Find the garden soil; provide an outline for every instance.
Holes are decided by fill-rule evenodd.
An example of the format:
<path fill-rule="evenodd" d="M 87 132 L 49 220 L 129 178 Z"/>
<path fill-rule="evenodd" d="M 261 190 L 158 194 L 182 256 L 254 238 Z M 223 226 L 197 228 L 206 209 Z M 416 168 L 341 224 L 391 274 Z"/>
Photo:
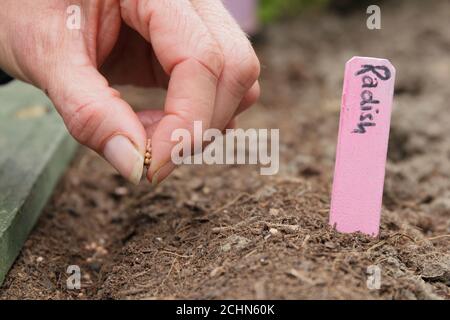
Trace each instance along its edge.
<path fill-rule="evenodd" d="M 280 169 L 277 175 L 261 176 L 258 166 L 243 165 L 187 166 L 178 168 L 167 181 L 153 189 L 147 181 L 136 187 L 127 183 L 97 155 L 83 149 L 66 172 L 0 290 L 0 299 L 28 298 L 68 299 L 450 299 L 450 25 L 448 1 L 391 1 L 382 6 L 382 30 L 367 30 L 365 8 L 350 12 L 311 12 L 293 20 L 281 21 L 266 28 L 256 46 L 262 65 L 262 97 L 257 105 L 240 118 L 239 125 L 244 128 L 280 128 Z M 358 234 L 339 234 L 328 225 L 328 219 L 344 66 L 346 61 L 355 55 L 389 58 L 397 70 L 397 77 L 380 234 L 376 239 Z M 81 290 L 67 290 L 68 265 L 78 265 L 81 270 Z M 373 288 L 375 272 L 380 271 L 380 289 Z"/>

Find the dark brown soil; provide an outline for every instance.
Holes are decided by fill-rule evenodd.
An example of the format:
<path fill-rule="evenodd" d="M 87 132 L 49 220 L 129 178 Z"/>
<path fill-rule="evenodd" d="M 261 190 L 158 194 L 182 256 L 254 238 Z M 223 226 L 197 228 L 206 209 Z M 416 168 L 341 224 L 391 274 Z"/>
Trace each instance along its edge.
<path fill-rule="evenodd" d="M 83 150 L 65 175 L 0 291 L 1 299 L 26 298 L 97 299 L 145 298 L 149 299 L 196 298 L 367 299 L 450 299 L 450 5 L 448 1 L 394 1 L 382 6 L 382 31 L 370 31 L 365 28 L 364 10 L 345 16 L 338 16 L 332 13 L 309 14 L 299 19 L 271 26 L 266 33 L 266 41 L 257 47 L 263 66 L 262 84 L 263 94 L 260 103 L 243 117 L 240 123 L 243 127 L 280 128 L 281 162 L 279 175 L 263 177 L 256 166 L 187 166 L 180 168 L 165 182 L 153 190 L 147 182 L 136 188 L 127 184 L 96 155 Z M 327 226 L 344 63 L 354 54 L 389 58 L 396 67 L 398 75 L 380 237 L 373 239 L 359 234 L 347 235 L 337 233 Z M 82 274 L 82 290 L 66 289 L 66 267 L 79 264 Z M 381 290 L 368 290 L 366 270 L 371 264 L 381 267 Z"/>

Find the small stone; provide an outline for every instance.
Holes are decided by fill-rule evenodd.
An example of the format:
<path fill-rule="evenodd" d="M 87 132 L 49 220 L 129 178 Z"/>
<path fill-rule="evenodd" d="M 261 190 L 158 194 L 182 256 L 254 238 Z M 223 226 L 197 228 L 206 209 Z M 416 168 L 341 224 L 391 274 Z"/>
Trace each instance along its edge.
<path fill-rule="evenodd" d="M 431 210 L 433 214 L 442 215 L 442 216 L 446 215 L 450 215 L 450 197 L 441 197 L 443 198 L 436 199 L 431 205 Z"/>
<path fill-rule="evenodd" d="M 223 252 L 227 252 L 231 250 L 232 248 L 236 250 L 242 250 L 246 248 L 250 245 L 251 241 L 247 238 L 241 236 L 235 235 L 231 235 L 231 236 L 227 238 L 227 240 L 225 244 L 220 247 Z"/>
<path fill-rule="evenodd" d="M 421 276 L 424 279 L 431 281 L 439 281 L 443 283 L 450 283 L 450 255 L 445 255 L 437 259 L 429 261 L 425 261 L 423 264 Z"/>
<path fill-rule="evenodd" d="M 299 280 L 305 283 L 310 285 L 314 285 L 315 284 L 313 280 L 309 278 L 309 277 L 298 270 L 292 268 L 288 272 L 287 270 L 287 275 L 298 279 Z"/>
<path fill-rule="evenodd" d="M 279 214 L 280 210 L 276 208 L 270 208 L 269 210 L 269 214 L 275 216 L 277 216 Z"/>
<path fill-rule="evenodd" d="M 221 249 L 223 252 L 227 252 L 231 250 L 231 244 L 229 243 L 226 244 L 221 247 Z"/>
<path fill-rule="evenodd" d="M 204 183 L 202 179 L 197 177 L 193 177 L 190 181 L 188 181 L 187 185 L 190 189 L 195 190 L 200 190 L 204 185 Z"/>
<path fill-rule="evenodd" d="M 279 234 L 279 231 L 275 228 L 270 228 L 269 231 L 271 235 L 275 236 Z"/>
<path fill-rule="evenodd" d="M 325 242 L 324 246 L 329 249 L 333 249 L 337 247 L 336 246 L 333 242 L 328 241 L 326 242 Z"/>
<path fill-rule="evenodd" d="M 38 257 L 37 257 L 36 261 L 39 263 L 43 261 L 44 259 L 44 258 L 40 256 Z"/>
<path fill-rule="evenodd" d="M 90 251 L 94 251 L 96 250 L 98 245 L 94 242 L 92 242 L 88 244 L 85 247 L 85 249 Z"/>
<path fill-rule="evenodd" d="M 97 253 L 100 255 L 107 255 L 108 253 L 108 251 L 103 247 L 98 247 L 97 249 Z"/>
<path fill-rule="evenodd" d="M 217 267 L 212 270 L 210 274 L 210 277 L 214 277 L 222 275 L 225 271 L 223 267 L 219 266 L 221 267 Z"/>
<path fill-rule="evenodd" d="M 278 190 L 271 186 L 267 186 L 257 191 L 254 196 L 256 200 L 259 200 L 270 197 L 276 193 L 277 191 Z"/>
<path fill-rule="evenodd" d="M 128 194 L 128 189 L 125 187 L 116 187 L 114 191 L 115 195 L 122 196 L 124 196 Z"/>
<path fill-rule="evenodd" d="M 211 191 L 210 188 L 206 187 L 205 186 L 202 190 L 204 194 L 208 195 Z"/>

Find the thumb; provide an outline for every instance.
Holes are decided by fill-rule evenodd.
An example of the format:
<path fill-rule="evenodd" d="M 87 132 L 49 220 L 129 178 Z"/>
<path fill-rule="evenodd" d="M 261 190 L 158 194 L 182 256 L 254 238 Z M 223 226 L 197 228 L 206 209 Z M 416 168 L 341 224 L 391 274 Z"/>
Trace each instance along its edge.
<path fill-rule="evenodd" d="M 62 70 L 58 70 L 56 79 L 50 82 L 46 91 L 58 110 L 72 136 L 80 143 L 92 149 L 104 157 L 123 176 L 134 184 L 138 184 L 142 176 L 144 157 L 146 145 L 146 134 L 143 126 L 129 104 L 120 98 L 119 92 L 109 86 L 107 81 L 93 65 L 64 66 Z"/>

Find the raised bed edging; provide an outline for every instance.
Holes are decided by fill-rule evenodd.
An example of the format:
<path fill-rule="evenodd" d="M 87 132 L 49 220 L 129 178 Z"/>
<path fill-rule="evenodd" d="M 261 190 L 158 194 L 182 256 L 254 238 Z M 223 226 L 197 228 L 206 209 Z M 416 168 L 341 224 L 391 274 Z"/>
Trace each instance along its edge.
<path fill-rule="evenodd" d="M 39 90 L 21 82 L 17 81 L 0 88 L 0 286 L 20 251 L 29 233 L 35 224 L 43 208 L 53 191 L 58 180 L 74 154 L 77 144 L 69 135 L 62 121 L 46 96 Z"/>

